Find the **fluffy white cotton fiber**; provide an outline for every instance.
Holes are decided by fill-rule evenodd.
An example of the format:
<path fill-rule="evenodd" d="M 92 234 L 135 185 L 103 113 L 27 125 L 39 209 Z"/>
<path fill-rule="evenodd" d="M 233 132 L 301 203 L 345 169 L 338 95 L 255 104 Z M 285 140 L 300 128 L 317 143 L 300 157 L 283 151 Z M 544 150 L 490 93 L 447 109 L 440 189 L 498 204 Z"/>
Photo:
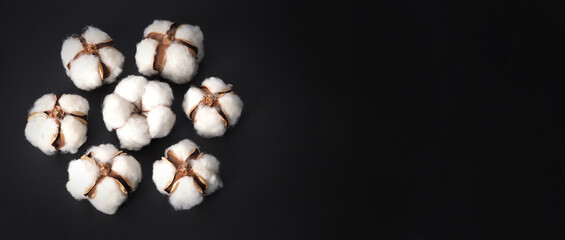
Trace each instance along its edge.
<path fill-rule="evenodd" d="M 203 200 L 204 196 L 212 193 L 223 186 L 219 176 L 219 162 L 214 156 L 200 152 L 196 144 L 189 140 L 185 139 L 176 144 L 171 146 L 165 150 L 165 158 L 156 161 L 153 165 L 153 174 L 152 178 L 159 192 L 169 195 L 169 200 L 172 206 L 178 210 L 187 210 L 198 204 Z M 196 181 L 204 181 L 202 186 Z"/>
<path fill-rule="evenodd" d="M 198 64 L 204 57 L 203 38 L 203 34 L 198 26 L 183 24 L 177 24 L 169 21 L 161 20 L 156 20 L 144 30 L 144 39 L 137 44 L 137 49 L 135 57 L 137 66 L 140 73 L 147 76 L 159 74 L 164 78 L 168 79 L 175 83 L 179 84 L 188 83 L 197 72 Z M 161 60 L 158 56 L 160 52 L 165 55 Z M 156 61 L 161 63 L 156 65 Z"/>
<path fill-rule="evenodd" d="M 95 89 L 105 83 L 109 83 L 114 82 L 116 78 L 122 71 L 122 66 L 124 61 L 124 57 L 116 48 L 112 47 L 113 41 L 109 35 L 97 28 L 91 26 L 87 26 L 84 32 L 81 36 L 72 36 L 67 38 L 63 43 L 61 53 L 62 62 L 67 74 L 78 88 L 88 91 Z"/>
<path fill-rule="evenodd" d="M 108 130 L 111 131 L 115 129 L 122 148 L 130 150 L 138 150 L 150 143 L 152 138 L 159 138 L 167 136 L 170 132 L 176 120 L 175 114 L 170 109 L 173 99 L 173 95 L 171 87 L 166 83 L 155 81 L 149 81 L 141 76 L 128 76 L 117 85 L 113 93 L 106 96 L 104 100 L 102 112 L 104 121 Z"/>
<path fill-rule="evenodd" d="M 72 153 L 76 153 L 78 149 L 87 140 L 87 123 L 86 121 L 89 108 L 88 101 L 81 96 L 69 94 L 63 94 L 59 99 L 54 93 L 48 93 L 37 99 L 30 111 L 25 130 L 25 134 L 26 138 L 33 146 L 37 147 L 47 155 L 51 155 L 58 151 Z"/>
<path fill-rule="evenodd" d="M 141 167 L 135 158 L 126 154 L 122 153 L 111 144 L 102 144 L 102 145 L 91 147 L 81 159 L 72 160 L 69 164 L 68 170 L 69 180 L 66 185 L 68 191 L 76 200 L 88 199 L 95 208 L 104 213 L 109 214 L 114 214 L 122 203 L 127 199 L 128 193 L 134 191 L 141 180 L 142 176 Z"/>
<path fill-rule="evenodd" d="M 191 87 L 184 96 L 183 104 L 183 108 L 188 118 L 194 120 L 194 127 L 199 135 L 206 138 L 222 136 L 228 127 L 233 127 L 237 122 L 241 114 L 243 103 L 239 97 L 231 90 L 232 85 L 227 85 L 220 78 L 211 77 L 204 80 L 201 87 Z"/>

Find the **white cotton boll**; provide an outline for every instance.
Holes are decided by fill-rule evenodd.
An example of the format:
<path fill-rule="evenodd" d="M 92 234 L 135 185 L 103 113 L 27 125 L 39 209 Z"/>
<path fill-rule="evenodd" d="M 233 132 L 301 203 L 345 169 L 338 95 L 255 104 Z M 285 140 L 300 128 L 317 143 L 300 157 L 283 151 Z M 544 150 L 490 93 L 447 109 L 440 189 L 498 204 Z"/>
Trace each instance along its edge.
<path fill-rule="evenodd" d="M 219 161 L 213 156 L 209 154 L 205 154 L 198 159 L 192 162 L 192 169 L 204 179 L 207 185 L 205 192 L 206 194 L 210 194 L 222 187 L 222 183 L 220 179 L 217 174 L 219 170 Z"/>
<path fill-rule="evenodd" d="M 30 118 L 26 126 L 25 131 L 25 135 L 27 140 L 34 146 L 38 148 L 46 154 L 51 155 L 55 153 L 56 149 L 51 145 L 53 138 L 58 132 L 59 128 L 59 125 L 54 118 L 49 118 L 44 114 L 37 114 Z"/>
<path fill-rule="evenodd" d="M 117 94 L 110 94 L 105 97 L 102 109 L 103 119 L 108 130 L 109 131 L 119 128 L 125 125 L 125 124 L 135 110 L 135 106 L 125 100 Z"/>
<path fill-rule="evenodd" d="M 164 67 L 161 73 L 162 77 L 172 81 L 173 82 L 179 84 L 183 84 L 189 82 L 196 73 L 198 66 L 196 60 L 190 53 L 187 47 L 181 44 L 173 43 L 166 51 L 166 59 Z"/>
<path fill-rule="evenodd" d="M 127 199 L 127 195 L 120 190 L 118 182 L 112 178 L 106 177 L 98 184 L 95 197 L 93 199 L 89 199 L 92 205 L 98 210 L 106 214 L 113 215 L 117 210 L 120 205 Z"/>
<path fill-rule="evenodd" d="M 147 79 L 141 76 L 130 75 L 119 82 L 114 91 L 117 94 L 127 101 L 131 103 L 136 103 L 140 101 L 143 94 L 145 90 L 145 87 L 147 83 Z"/>
<path fill-rule="evenodd" d="M 84 36 L 88 43 L 95 43 L 104 42 L 111 39 L 109 35 L 98 28 L 91 26 L 87 26 L 85 31 L 84 32 Z"/>
<path fill-rule="evenodd" d="M 146 119 L 141 115 L 137 114 L 133 114 L 128 120 L 125 125 L 117 129 L 116 128 L 116 132 L 122 148 L 135 151 L 139 150 L 144 146 L 150 143 L 151 139 L 149 132 L 149 128 Z"/>
<path fill-rule="evenodd" d="M 102 81 L 99 74 L 99 58 L 95 56 L 91 55 L 85 55 L 71 61 L 71 68 L 69 72 L 69 76 L 73 82 L 78 88 L 83 90 L 88 91 L 92 90 L 102 85 Z"/>
<path fill-rule="evenodd" d="M 169 200 L 172 206 L 177 210 L 186 210 L 191 208 L 197 205 L 202 202 L 203 198 L 202 194 L 197 190 L 196 186 L 192 177 L 186 176 L 178 180 L 179 184 L 177 188 L 170 196 Z"/>
<path fill-rule="evenodd" d="M 87 153 L 90 153 L 92 157 L 96 159 L 98 161 L 105 163 L 112 161 L 114 157 L 115 157 L 119 150 L 112 144 L 102 144 L 97 146 L 93 146 L 87 150 Z"/>
<path fill-rule="evenodd" d="M 192 43 L 198 48 L 197 61 L 200 62 L 204 57 L 204 48 L 203 44 L 204 36 L 199 26 L 184 24 L 177 30 L 175 37 L 182 39 L 187 40 Z"/>
<path fill-rule="evenodd" d="M 89 105 L 88 101 L 84 98 L 78 95 L 70 94 L 63 94 L 59 99 L 59 104 L 64 111 L 69 113 L 80 112 L 84 113 L 88 113 L 89 109 Z"/>
<path fill-rule="evenodd" d="M 147 76 L 151 76 L 159 73 L 153 69 L 154 57 L 156 53 L 156 49 L 159 43 L 152 39 L 144 39 L 136 45 L 136 52 L 135 56 L 136 64 L 140 73 Z"/>
<path fill-rule="evenodd" d="M 224 125 L 224 122 L 221 116 L 215 108 L 208 107 L 201 105 L 199 106 L 195 116 L 196 121 L 194 123 L 194 127 L 198 135 L 208 138 L 221 136 L 225 134 L 226 129 Z"/>
<path fill-rule="evenodd" d="M 123 54 L 107 43 L 112 40 L 108 34 L 95 27 L 89 26 L 84 30 L 86 31 L 80 36 L 84 38 L 86 46 L 83 45 L 78 36 L 69 37 L 63 43 L 61 51 L 61 60 L 67 74 L 78 88 L 88 91 L 92 90 L 100 86 L 104 83 L 110 83 L 115 81 L 116 77 L 121 73 L 124 60 Z M 105 65 L 110 71 L 108 76 L 103 79 L 99 70 L 99 65 Z"/>
<path fill-rule="evenodd" d="M 168 157 L 167 152 L 171 151 L 174 152 L 177 157 L 181 159 L 187 159 L 194 149 L 198 146 L 193 142 L 188 139 L 185 139 L 169 147 L 165 150 L 165 157 Z"/>
<path fill-rule="evenodd" d="M 167 186 L 171 180 L 173 180 L 176 170 L 174 166 L 168 161 L 164 160 L 158 160 L 154 162 L 153 167 L 153 173 L 152 178 L 155 184 L 158 191 L 163 194 L 167 194 L 164 190 Z"/>
<path fill-rule="evenodd" d="M 230 94 L 226 94 L 218 100 L 220 102 L 222 109 L 226 115 L 228 117 L 230 126 L 234 126 L 237 122 L 241 114 L 242 109 L 243 107 L 243 103 L 240 98 L 236 94 L 232 93 L 228 93 Z"/>
<path fill-rule="evenodd" d="M 170 132 L 176 120 L 176 118 L 170 107 L 159 106 L 149 111 L 146 115 L 147 119 L 147 123 L 149 127 L 149 130 L 151 138 L 161 138 L 167 136 Z"/>
<path fill-rule="evenodd" d="M 141 180 L 142 176 L 142 172 L 141 167 L 139 163 L 136 159 L 129 155 L 121 155 L 115 157 L 112 166 L 112 170 L 116 171 L 120 175 L 128 180 L 132 187 L 132 191 L 136 189 L 137 186 Z"/>
<path fill-rule="evenodd" d="M 68 168 L 69 180 L 66 184 L 67 189 L 75 199 L 79 200 L 88 198 L 84 194 L 87 189 L 94 184 L 98 177 L 100 173 L 99 168 L 92 162 L 88 160 L 81 159 L 77 159 L 70 162 Z"/>
<path fill-rule="evenodd" d="M 47 111 L 53 109 L 54 106 L 57 100 L 57 96 L 53 93 L 49 93 L 44 95 L 38 99 L 34 102 L 34 106 L 31 108 L 29 112 L 30 114 L 36 112 L 42 112 Z"/>
<path fill-rule="evenodd" d="M 145 90 L 143 94 L 141 99 L 142 105 L 143 110 L 146 111 L 150 110 L 158 106 L 170 106 L 173 100 L 173 94 L 172 90 L 168 84 L 163 82 L 155 81 L 149 81 L 145 86 Z"/>
<path fill-rule="evenodd" d="M 77 152 L 80 146 L 86 142 L 87 138 L 87 126 L 80 121 L 76 118 L 72 116 L 66 116 L 60 123 L 60 134 L 63 136 L 65 143 L 59 150 L 63 152 L 68 152 L 73 154 Z"/>

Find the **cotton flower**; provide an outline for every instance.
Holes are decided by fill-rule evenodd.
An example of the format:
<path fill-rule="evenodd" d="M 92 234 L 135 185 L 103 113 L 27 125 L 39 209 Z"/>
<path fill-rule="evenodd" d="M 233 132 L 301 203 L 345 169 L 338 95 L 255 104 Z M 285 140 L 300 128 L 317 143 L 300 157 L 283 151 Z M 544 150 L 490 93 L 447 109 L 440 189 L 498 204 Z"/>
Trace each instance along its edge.
<path fill-rule="evenodd" d="M 63 43 L 61 53 L 62 62 L 67 74 L 78 88 L 89 91 L 101 86 L 104 83 L 110 83 L 114 82 L 116 78 L 122 71 L 122 66 L 124 61 L 124 57 L 116 48 L 112 47 L 113 41 L 108 34 L 95 27 L 88 26 L 82 35 L 68 37 Z"/>
<path fill-rule="evenodd" d="M 126 200 L 129 193 L 135 190 L 142 177 L 141 167 L 139 163 L 135 158 L 120 151 L 111 144 L 104 144 L 91 147 L 80 159 L 72 160 L 69 164 L 68 170 L 69 178 L 66 187 L 70 194 L 77 200 L 88 199 L 95 208 L 106 214 L 114 214 L 122 203 Z"/>
<path fill-rule="evenodd" d="M 116 130 L 117 136 L 120 141 L 121 147 L 130 150 L 136 151 L 149 144 L 152 138 L 161 138 L 167 136 L 170 132 L 176 120 L 175 115 L 170 108 L 173 98 L 173 94 L 170 86 L 166 83 L 155 81 L 149 81 L 141 76 L 128 76 L 117 85 L 113 93 L 106 96 L 103 103 L 102 113 L 104 121 L 108 131 Z"/>
<path fill-rule="evenodd" d="M 206 195 L 210 194 L 223 186 L 218 174 L 219 170 L 219 162 L 214 156 L 201 152 L 193 141 L 186 139 L 165 149 L 165 156 L 160 160 L 155 161 L 153 165 L 153 180 L 159 192 L 169 196 L 170 203 L 176 210 L 187 210 L 200 203 Z"/>
<path fill-rule="evenodd" d="M 26 139 L 34 146 L 38 148 L 46 154 L 51 155 L 58 151 L 72 153 L 76 153 L 78 149 L 87 139 L 87 116 L 89 108 L 88 101 L 81 96 L 70 94 L 63 94 L 59 99 L 54 93 L 49 93 L 44 95 L 35 101 L 34 106 L 30 109 L 25 131 Z"/>
<path fill-rule="evenodd" d="M 204 57 L 203 42 L 203 34 L 198 26 L 183 24 L 178 24 L 173 22 L 162 20 L 156 20 L 144 30 L 144 39 L 137 44 L 137 49 L 135 57 L 138 71 L 144 75 L 149 76 L 159 74 L 164 78 L 178 84 L 188 83 L 197 72 L 198 64 Z"/>
<path fill-rule="evenodd" d="M 201 87 L 191 87 L 185 95 L 182 106 L 188 118 L 193 120 L 194 127 L 199 135 L 206 138 L 222 136 L 228 127 L 233 127 L 237 122 L 241 114 L 243 103 L 239 97 L 231 90 L 232 85 L 227 85 L 219 78 L 212 77 L 204 80 Z"/>

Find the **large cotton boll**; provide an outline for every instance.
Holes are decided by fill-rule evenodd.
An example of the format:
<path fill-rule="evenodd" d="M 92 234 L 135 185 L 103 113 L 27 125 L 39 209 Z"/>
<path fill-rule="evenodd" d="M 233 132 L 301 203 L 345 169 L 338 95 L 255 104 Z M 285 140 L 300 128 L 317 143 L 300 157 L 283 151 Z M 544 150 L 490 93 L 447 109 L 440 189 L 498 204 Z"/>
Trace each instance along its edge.
<path fill-rule="evenodd" d="M 190 53 L 187 47 L 181 44 L 173 43 L 166 51 L 166 61 L 163 69 L 161 73 L 162 77 L 170 80 L 175 83 L 179 84 L 183 84 L 189 82 L 196 73 L 198 65 L 196 60 Z"/>
<path fill-rule="evenodd" d="M 167 136 L 170 132 L 176 120 L 176 118 L 170 107 L 159 106 L 149 111 L 146 115 L 147 119 L 147 123 L 149 127 L 149 130 L 151 138 L 161 138 Z"/>
<path fill-rule="evenodd" d="M 36 112 L 42 112 L 50 110 L 52 110 L 57 100 L 57 96 L 53 93 L 49 93 L 44 95 L 35 101 L 34 105 L 33 106 L 29 112 L 30 114 Z"/>
<path fill-rule="evenodd" d="M 57 134 L 59 130 L 59 125 L 54 118 L 49 118 L 44 114 L 38 114 L 31 117 L 28 122 L 25 129 L 25 135 L 27 140 L 34 146 L 38 148 L 46 154 L 51 155 L 55 153 L 56 149 L 52 146 L 52 142 L 54 138 Z"/>
<path fill-rule="evenodd" d="M 125 124 L 135 110 L 135 106 L 118 95 L 116 94 L 110 94 L 105 97 L 103 104 L 102 110 L 103 118 L 106 128 L 110 131 L 114 129 L 117 129 L 125 125 Z"/>
<path fill-rule="evenodd" d="M 80 146 L 86 142 L 87 138 L 87 126 L 80 121 L 76 117 L 70 116 L 66 116 L 60 123 L 60 133 L 64 139 L 65 144 L 60 149 L 60 151 L 72 153 L 73 154 L 77 152 Z"/>
<path fill-rule="evenodd" d="M 116 86 L 115 91 L 113 92 L 117 94 L 127 101 L 134 104 L 140 101 L 143 94 L 145 90 L 145 86 L 148 81 L 144 77 L 140 76 L 131 75 L 119 81 L 121 82 Z"/>
<path fill-rule="evenodd" d="M 197 190 L 196 186 L 192 177 L 186 176 L 178 180 L 179 184 L 177 188 L 170 196 L 169 200 L 172 206 L 177 210 L 186 210 L 191 208 L 197 205 L 202 202 L 203 198 L 202 194 Z"/>
<path fill-rule="evenodd" d="M 118 182 L 112 178 L 106 177 L 99 183 L 96 189 L 96 194 L 93 199 L 89 199 L 92 205 L 98 210 L 106 214 L 113 215 L 117 210 L 120 205 L 127 199 L 127 195 L 120 190 Z"/>
<path fill-rule="evenodd" d="M 80 37 L 84 37 L 85 44 L 92 45 L 96 45 L 96 47 L 90 47 L 84 46 L 78 38 L 73 36 L 66 39 L 63 43 L 61 51 L 61 60 L 67 74 L 78 88 L 88 91 L 92 90 L 100 86 L 104 83 L 110 83 L 115 81 L 116 77 L 121 73 L 124 60 L 123 54 L 110 45 L 104 44 L 112 40 L 109 35 L 97 28 L 88 26 L 85 31 Z M 99 71 L 99 65 L 104 64 L 110 71 L 108 76 L 103 79 Z"/>
<path fill-rule="evenodd" d="M 225 133 L 226 129 L 224 125 L 224 122 L 221 116 L 215 108 L 204 106 L 201 105 L 196 113 L 195 118 L 198 120 L 194 122 L 194 127 L 196 130 L 198 135 L 209 138 L 212 137 L 216 137 L 221 136 Z"/>
<path fill-rule="evenodd" d="M 89 110 L 89 105 L 88 101 L 84 98 L 78 95 L 70 94 L 63 94 L 59 99 L 59 104 L 64 111 L 70 113 L 79 112 L 83 113 L 87 113 Z"/>
<path fill-rule="evenodd" d="M 78 160 L 71 161 L 68 168 L 69 180 L 66 185 L 67 189 L 75 199 L 79 200 L 88 198 L 84 194 L 86 190 L 95 183 L 100 173 L 99 168 L 92 162 L 88 160 L 82 159 L 76 159 Z"/>
<path fill-rule="evenodd" d="M 173 180 L 176 170 L 175 168 L 169 161 L 165 160 L 158 160 L 154 162 L 153 167 L 153 173 L 152 178 L 155 184 L 158 191 L 163 194 L 168 194 L 163 190 L 168 186 L 169 182 Z"/>
<path fill-rule="evenodd" d="M 113 161 L 112 168 L 115 171 L 123 177 L 127 179 L 131 185 L 132 191 L 135 190 L 140 181 L 141 181 L 142 175 L 141 167 L 139 163 L 136 159 L 129 155 L 121 155 L 115 157 Z"/>
<path fill-rule="evenodd" d="M 156 53 L 156 49 L 159 43 L 152 39 L 144 39 L 136 45 L 136 52 L 135 56 L 136 64 L 140 73 L 147 76 L 151 76 L 159 73 L 153 69 L 154 57 Z"/>
<path fill-rule="evenodd" d="M 172 90 L 168 84 L 163 82 L 153 81 L 149 81 L 145 86 L 145 90 L 142 96 L 142 107 L 144 111 L 150 110 L 158 106 L 170 106 L 173 100 L 173 94 Z"/>
<path fill-rule="evenodd" d="M 147 76 L 155 74 L 161 74 L 162 77 L 168 79 L 177 84 L 182 84 L 190 81 L 197 71 L 198 64 L 204 57 L 203 41 L 204 37 L 202 32 L 199 27 L 185 24 L 179 24 L 174 37 L 175 40 L 165 51 L 165 59 L 163 67 L 160 73 L 153 68 L 154 66 L 154 59 L 157 54 L 157 47 L 160 43 L 153 39 L 146 37 L 151 33 L 166 34 L 171 27 L 172 22 L 164 20 L 156 20 L 144 29 L 144 39 L 137 44 L 137 49 L 135 57 L 139 72 Z M 186 46 L 175 41 L 187 41 L 199 49 L 195 58 Z"/>
<path fill-rule="evenodd" d="M 149 128 L 146 119 L 141 115 L 137 114 L 133 114 L 128 120 L 125 125 L 121 127 L 116 130 L 118 138 L 120 141 L 121 147 L 126 149 L 135 151 L 139 150 L 144 146 L 150 143 L 151 139 L 149 132 Z"/>

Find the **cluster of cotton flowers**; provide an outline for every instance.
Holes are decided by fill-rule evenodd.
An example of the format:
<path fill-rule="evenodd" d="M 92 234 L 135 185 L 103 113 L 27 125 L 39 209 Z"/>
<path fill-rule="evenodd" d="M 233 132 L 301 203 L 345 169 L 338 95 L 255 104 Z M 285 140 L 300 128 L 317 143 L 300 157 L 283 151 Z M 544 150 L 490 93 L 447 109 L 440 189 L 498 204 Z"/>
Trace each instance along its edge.
<path fill-rule="evenodd" d="M 198 26 L 183 24 L 177 24 L 173 22 L 162 20 L 156 20 L 144 29 L 144 39 L 138 43 L 135 57 L 138 71 L 144 75 L 149 76 L 159 74 L 164 78 L 170 80 L 175 83 L 179 84 L 188 83 L 197 72 L 198 64 L 204 57 L 203 40 L 203 34 Z"/>
<path fill-rule="evenodd" d="M 169 196 L 169 200 L 172 206 L 178 210 L 187 210 L 203 201 L 204 196 L 212 193 L 223 186 L 218 174 L 219 170 L 219 162 L 214 156 L 201 152 L 198 148 L 196 144 L 189 140 L 185 139 L 171 146 L 165 150 L 165 157 L 153 163 L 153 174 L 152 178 L 158 191 Z"/>
<path fill-rule="evenodd" d="M 120 205 L 127 199 L 128 194 L 136 189 L 142 177 L 142 173 L 140 164 L 135 158 L 120 151 L 111 144 L 104 144 L 91 147 L 80 159 L 72 160 L 69 164 L 68 168 L 69 180 L 66 185 L 67 190 L 75 199 L 79 200 L 88 199 L 95 208 L 102 212 L 110 215 L 115 213 Z"/>
<path fill-rule="evenodd" d="M 228 127 L 233 127 L 237 122 L 241 114 L 243 103 L 239 97 L 231 90 L 232 85 L 226 85 L 220 78 L 210 77 L 203 81 L 200 88 L 196 87 L 191 87 L 186 93 L 182 105 L 185 112 L 188 118 L 193 120 L 194 127 L 199 135 L 206 138 L 222 136 Z"/>
<path fill-rule="evenodd" d="M 116 48 L 112 47 L 113 41 L 108 34 L 95 27 L 88 26 L 82 35 L 68 37 L 63 43 L 61 51 L 61 56 L 62 62 L 67 74 L 78 88 L 88 91 L 92 90 L 100 86 L 104 83 L 110 83 L 114 82 L 116 78 L 122 71 L 122 67 L 124 60 L 124 56 Z"/>
<path fill-rule="evenodd" d="M 72 153 L 76 153 L 78 149 L 87 140 L 87 116 L 89 108 L 89 104 L 87 100 L 81 96 L 70 94 L 63 94 L 59 99 L 53 92 L 45 95 L 36 100 L 29 113 L 28 121 L 25 128 L 25 135 L 27 140 L 34 146 L 38 148 L 46 154 L 51 155 L 58 151 Z"/>
<path fill-rule="evenodd" d="M 116 130 L 122 148 L 130 150 L 138 150 L 150 143 L 152 138 L 159 138 L 167 136 L 170 132 L 176 120 L 175 115 L 170 108 L 173 100 L 173 94 L 170 86 L 166 83 L 155 81 L 149 81 L 141 76 L 128 76 L 117 85 L 113 93 L 106 96 L 104 100 L 102 112 L 104 121 L 108 131 Z"/>

